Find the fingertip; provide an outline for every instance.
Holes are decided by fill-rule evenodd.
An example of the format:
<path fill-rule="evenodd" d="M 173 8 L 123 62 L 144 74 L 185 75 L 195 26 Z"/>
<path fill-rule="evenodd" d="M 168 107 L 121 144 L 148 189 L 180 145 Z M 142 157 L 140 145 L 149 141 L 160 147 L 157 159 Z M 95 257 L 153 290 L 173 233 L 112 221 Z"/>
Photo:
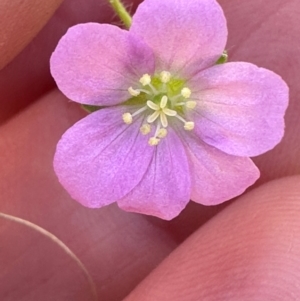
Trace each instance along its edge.
<path fill-rule="evenodd" d="M 125 301 L 142 300 L 146 301 L 181 300 L 229 300 L 233 301 L 262 300 L 296 300 L 300 293 L 300 288 L 295 285 L 300 277 L 300 222 L 299 218 L 300 206 L 300 176 L 295 176 L 274 181 L 260 187 L 246 194 L 229 206 L 196 232 L 188 239 L 147 278 Z"/>

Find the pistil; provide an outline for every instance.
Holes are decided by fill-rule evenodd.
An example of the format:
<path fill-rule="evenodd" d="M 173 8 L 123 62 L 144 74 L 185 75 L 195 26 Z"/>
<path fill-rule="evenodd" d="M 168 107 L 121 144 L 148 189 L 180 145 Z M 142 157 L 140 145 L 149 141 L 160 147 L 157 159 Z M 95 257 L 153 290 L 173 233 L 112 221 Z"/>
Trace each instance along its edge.
<path fill-rule="evenodd" d="M 167 116 L 176 116 L 177 114 L 177 112 L 166 107 L 168 100 L 167 96 L 164 95 L 161 99 L 160 105 L 159 106 L 153 102 L 149 100 L 147 102 L 147 106 L 155 111 L 155 112 L 148 117 L 147 120 L 148 123 L 152 123 L 159 117 L 160 117 L 160 121 L 162 125 L 162 126 L 166 128 L 168 125 L 168 121 Z"/>

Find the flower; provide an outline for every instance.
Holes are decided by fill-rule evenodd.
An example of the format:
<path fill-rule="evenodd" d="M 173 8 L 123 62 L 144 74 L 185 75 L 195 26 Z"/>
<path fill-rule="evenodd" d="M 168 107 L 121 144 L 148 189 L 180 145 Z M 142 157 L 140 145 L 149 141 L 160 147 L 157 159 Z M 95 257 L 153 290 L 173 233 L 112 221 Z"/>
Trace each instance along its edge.
<path fill-rule="evenodd" d="M 226 20 L 220 7 L 215 0 L 145 0 L 138 8 L 133 18 L 129 32 L 112 25 L 90 23 L 73 26 L 61 39 L 51 58 L 51 72 L 60 90 L 69 98 L 78 103 L 104 107 L 79 121 L 63 135 L 57 146 L 54 162 L 54 168 L 60 182 L 75 200 L 88 207 L 97 208 L 116 202 L 122 209 L 156 216 L 169 220 L 178 215 L 190 200 L 206 205 L 215 205 L 239 195 L 259 178 L 259 171 L 250 158 L 272 149 L 281 139 L 284 133 L 284 115 L 288 102 L 288 89 L 281 77 L 272 72 L 249 63 L 237 62 L 215 65 L 225 47 L 227 36 Z"/>

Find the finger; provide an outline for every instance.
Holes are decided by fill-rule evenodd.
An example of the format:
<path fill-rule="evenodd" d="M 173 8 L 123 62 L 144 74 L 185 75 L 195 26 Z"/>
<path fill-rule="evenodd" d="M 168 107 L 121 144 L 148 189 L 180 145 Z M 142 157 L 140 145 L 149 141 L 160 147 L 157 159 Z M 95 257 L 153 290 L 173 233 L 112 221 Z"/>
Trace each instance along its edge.
<path fill-rule="evenodd" d="M 40 1 L 34 0 L 20 1 L 2 0 L 0 3 L 0 18 L 1 22 L 0 31 L 0 70 L 16 56 L 34 37 L 46 23 L 63 0 L 58 0 Z"/>
<path fill-rule="evenodd" d="M 300 223 L 299 219 L 300 205 L 300 176 L 295 176 L 268 183 L 245 195 L 214 218 L 195 233 L 176 250 L 153 272 L 124 300 L 129 301 L 141 300 L 145 301 L 184 300 L 194 301 L 203 300 L 259 301 L 270 300 L 298 300 L 300 289 L 296 284 L 300 277 Z"/>

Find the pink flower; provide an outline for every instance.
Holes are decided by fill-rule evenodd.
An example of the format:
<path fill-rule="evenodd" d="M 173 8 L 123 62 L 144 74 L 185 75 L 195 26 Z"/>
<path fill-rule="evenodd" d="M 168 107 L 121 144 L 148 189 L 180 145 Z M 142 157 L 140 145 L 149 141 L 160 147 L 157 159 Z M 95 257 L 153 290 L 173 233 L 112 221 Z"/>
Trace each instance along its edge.
<path fill-rule="evenodd" d="M 225 48 L 227 33 L 226 22 L 222 10 L 215 0 L 146 0 L 138 7 L 129 32 L 112 25 L 90 23 L 73 26 L 60 41 L 51 58 L 51 71 L 60 90 L 73 101 L 88 105 L 105 106 L 78 122 L 66 132 L 58 143 L 54 161 L 54 167 L 60 182 L 72 197 L 87 207 L 97 208 L 116 202 L 122 209 L 156 216 L 170 220 L 179 214 L 190 200 L 206 205 L 215 205 L 239 195 L 259 178 L 259 171 L 249 157 L 258 155 L 272 149 L 281 139 L 284 133 L 284 115 L 288 102 L 288 89 L 284 81 L 275 73 L 248 63 L 238 62 L 215 65 Z"/>

